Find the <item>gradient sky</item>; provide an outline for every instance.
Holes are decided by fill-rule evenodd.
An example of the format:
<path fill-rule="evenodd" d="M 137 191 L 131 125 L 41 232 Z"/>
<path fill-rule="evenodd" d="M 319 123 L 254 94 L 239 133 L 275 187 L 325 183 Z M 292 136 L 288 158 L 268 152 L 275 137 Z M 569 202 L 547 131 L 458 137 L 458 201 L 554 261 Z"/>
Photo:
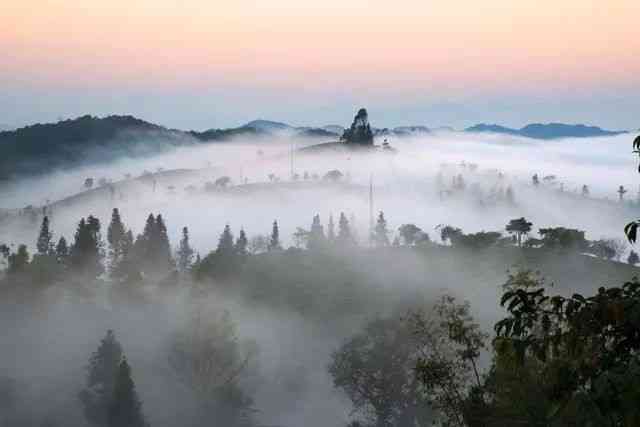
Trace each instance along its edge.
<path fill-rule="evenodd" d="M 300 125 L 347 124 L 359 106 L 367 106 L 375 126 L 392 126 L 412 124 L 464 126 L 484 121 L 516 126 L 536 121 L 586 122 L 616 129 L 640 128 L 640 0 L 324 0 L 315 2 L 294 0 L 0 0 L 0 124 L 15 125 L 73 117 L 83 114 L 130 114 L 172 127 L 201 129 L 234 126 L 256 118 L 276 119 Z"/>

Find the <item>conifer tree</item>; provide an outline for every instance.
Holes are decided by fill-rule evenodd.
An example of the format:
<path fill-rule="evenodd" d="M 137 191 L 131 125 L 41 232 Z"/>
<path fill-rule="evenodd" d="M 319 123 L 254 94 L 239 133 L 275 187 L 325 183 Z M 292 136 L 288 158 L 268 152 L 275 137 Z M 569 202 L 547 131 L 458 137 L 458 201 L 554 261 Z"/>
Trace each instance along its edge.
<path fill-rule="evenodd" d="M 166 268 L 170 267 L 173 262 L 171 255 L 171 248 L 168 236 L 167 229 L 161 214 L 158 214 L 155 221 L 156 226 L 154 236 L 154 259 L 161 267 Z"/>
<path fill-rule="evenodd" d="M 56 258 L 60 263 L 64 263 L 69 253 L 69 250 L 67 242 L 63 235 L 61 236 L 56 246 L 55 250 Z"/>
<path fill-rule="evenodd" d="M 245 233 L 244 229 L 241 228 L 240 233 L 235 245 L 235 253 L 240 256 L 243 257 L 247 256 L 248 254 L 247 248 L 248 244 L 248 240 Z"/>
<path fill-rule="evenodd" d="M 389 241 L 389 232 L 387 228 L 387 224 L 386 220 L 382 211 L 380 211 L 378 217 L 374 230 L 373 241 L 376 246 L 388 246 L 390 242 Z"/>
<path fill-rule="evenodd" d="M 39 255 L 49 255 L 52 251 L 52 238 L 53 236 L 50 230 L 49 220 L 48 216 L 44 216 L 41 226 L 38 238 L 36 247 Z"/>
<path fill-rule="evenodd" d="M 221 234 L 216 252 L 219 255 L 228 256 L 232 256 L 234 253 L 234 238 L 229 225 L 227 224 L 224 229 L 222 234 Z"/>
<path fill-rule="evenodd" d="M 142 411 L 142 406 L 137 394 L 134 382 L 131 375 L 131 370 L 126 358 L 123 358 L 119 365 L 116 375 L 112 400 L 108 410 L 108 427 L 146 427 L 146 423 Z"/>
<path fill-rule="evenodd" d="M 274 220 L 271 234 L 268 245 L 268 251 L 273 251 L 280 250 L 282 249 L 279 237 L 279 229 L 278 224 L 276 220 Z"/>
<path fill-rule="evenodd" d="M 107 236 L 107 240 L 109 244 L 109 254 L 112 267 L 118 265 L 122 258 L 123 252 L 123 246 L 126 233 L 125 227 L 121 219 L 118 208 L 113 208 L 111 221 L 108 227 Z"/>
<path fill-rule="evenodd" d="M 74 243 L 71 249 L 71 257 L 70 259 L 72 267 L 77 271 L 92 276 L 97 276 L 103 272 L 102 260 L 104 256 L 102 246 L 102 239 L 100 233 L 100 223 L 98 219 L 90 215 L 86 220 L 82 218 L 77 227 Z"/>
<path fill-rule="evenodd" d="M 330 215 L 328 225 L 327 239 L 329 243 L 334 243 L 336 239 L 335 228 L 333 217 L 334 216 Z"/>
<path fill-rule="evenodd" d="M 349 246 L 353 244 L 353 239 L 349 223 L 343 211 L 340 215 L 338 226 L 338 234 L 336 240 L 340 245 L 345 246 Z"/>
<path fill-rule="evenodd" d="M 190 245 L 188 228 L 183 226 L 182 233 L 182 237 L 177 253 L 178 263 L 178 267 L 181 272 L 185 272 L 189 270 L 193 262 L 194 252 Z"/>
<path fill-rule="evenodd" d="M 316 250 L 323 247 L 325 242 L 325 237 L 323 227 L 320 222 L 320 215 L 315 215 L 312 222 L 307 243 L 307 249 L 312 250 Z"/>
<path fill-rule="evenodd" d="M 91 424 L 95 426 L 104 427 L 108 425 L 108 413 L 113 401 L 116 380 L 119 366 L 122 360 L 123 354 L 121 345 L 117 340 L 113 331 L 109 330 L 106 335 L 101 341 L 97 350 L 91 355 L 87 369 L 86 387 L 79 393 L 79 399 L 82 404 L 86 420 Z"/>

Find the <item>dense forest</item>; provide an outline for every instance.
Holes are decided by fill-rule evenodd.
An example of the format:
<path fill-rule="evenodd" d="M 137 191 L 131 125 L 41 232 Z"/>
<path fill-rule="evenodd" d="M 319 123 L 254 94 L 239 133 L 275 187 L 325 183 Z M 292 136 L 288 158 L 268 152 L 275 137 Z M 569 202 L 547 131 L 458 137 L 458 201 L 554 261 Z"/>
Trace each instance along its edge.
<path fill-rule="evenodd" d="M 640 377 L 637 363 L 640 284 L 636 280 L 638 256 L 633 250 L 624 264 L 618 261 L 622 253 L 613 241 L 587 241 L 582 230 L 555 227 L 541 227 L 535 239 L 533 224 L 524 218 L 514 218 L 500 231 L 469 233 L 453 226 L 440 226 L 433 236 L 411 223 L 389 231 L 384 213 L 380 211 L 366 245 L 359 244 L 344 213 L 324 223 L 318 215 L 312 215 L 309 228 L 300 227 L 294 236 L 295 246 L 283 248 L 277 220 L 268 236 L 248 236 L 248 230 L 223 227 L 216 249 L 202 256 L 192 249 L 192 236 L 186 226 L 177 245 L 170 243 L 162 214 L 149 214 L 143 232 L 135 237 L 116 208 L 105 224 L 92 215 L 80 219 L 74 236 L 58 236 L 45 215 L 34 248 L 1 246 L 5 267 L 0 285 L 4 317 L 37 310 L 46 312 L 62 298 L 71 306 L 98 307 L 107 303 L 114 312 L 155 311 L 181 294 L 189 302 L 186 317 L 165 338 L 156 362 L 144 367 L 142 376 L 163 377 L 164 387 L 179 387 L 182 412 L 181 425 L 263 425 L 248 379 L 260 361 L 260 345 L 239 340 L 232 308 L 208 314 L 205 301 L 232 297 L 255 309 L 262 308 L 281 313 L 294 313 L 328 331 L 351 330 L 329 352 L 319 368 L 328 370 L 336 390 L 350 400 L 351 426 L 412 426 L 419 425 L 484 426 L 554 425 L 633 426 L 640 422 L 637 403 Z M 18 372 L 6 371 L 0 382 L 1 421 L 8 426 L 55 425 L 142 426 L 168 424 L 153 412 L 158 408 L 136 386 L 138 367 L 118 338 L 127 330 L 109 329 L 94 337 L 85 367 L 77 366 L 67 372 L 79 379 L 62 388 L 77 404 L 57 407 L 46 404 L 31 411 L 37 382 L 27 384 Z M 495 281 L 497 292 L 493 305 L 504 309 L 492 328 L 474 315 L 474 304 L 486 304 L 486 296 L 471 301 L 457 299 L 455 285 L 437 295 L 431 292 L 440 283 L 464 283 L 468 288 L 487 279 Z M 154 329 L 138 330 L 140 340 Z M 84 382 L 77 390 L 66 390 L 66 386 Z M 145 329 L 133 323 L 126 328 Z"/>

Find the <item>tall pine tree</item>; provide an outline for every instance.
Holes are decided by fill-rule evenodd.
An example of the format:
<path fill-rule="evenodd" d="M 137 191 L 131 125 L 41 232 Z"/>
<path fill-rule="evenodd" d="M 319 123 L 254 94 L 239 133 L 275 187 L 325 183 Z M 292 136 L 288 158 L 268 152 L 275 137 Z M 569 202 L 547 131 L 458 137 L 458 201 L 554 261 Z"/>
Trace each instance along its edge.
<path fill-rule="evenodd" d="M 278 224 L 276 220 L 274 220 L 271 234 L 268 245 L 268 251 L 273 251 L 280 250 L 282 249 L 279 237 L 279 229 Z"/>
<path fill-rule="evenodd" d="M 102 260 L 104 256 L 103 251 L 102 240 L 100 232 L 100 223 L 98 219 L 90 215 L 86 220 L 82 218 L 77 227 L 74 243 L 71 249 L 71 265 L 77 272 L 91 276 L 96 277 L 104 271 Z"/>
<path fill-rule="evenodd" d="M 123 254 L 123 246 L 126 234 L 126 230 L 122 220 L 118 208 L 113 208 L 111 221 L 108 227 L 107 236 L 107 240 L 109 244 L 109 252 L 110 262 L 112 269 L 116 269 L 122 260 Z"/>
<path fill-rule="evenodd" d="M 134 382 L 131 375 L 131 369 L 125 357 L 119 365 L 115 379 L 115 383 L 111 403 L 108 410 L 108 427 L 146 427 L 146 423 L 142 411 L 142 405 L 136 391 Z"/>
<path fill-rule="evenodd" d="M 41 226 L 38 238 L 36 247 L 39 255 L 48 255 L 53 252 L 52 233 L 50 229 L 49 219 L 48 216 L 44 216 Z"/>
<path fill-rule="evenodd" d="M 390 242 L 389 241 L 389 232 L 387 228 L 387 224 L 386 220 L 382 211 L 380 211 L 378 217 L 374 230 L 373 235 L 373 241 L 376 246 L 388 246 Z"/>
<path fill-rule="evenodd" d="M 235 253 L 234 246 L 234 238 L 229 225 L 227 224 L 224 229 L 222 234 L 221 234 L 216 252 L 218 255 L 227 256 L 231 256 Z"/>
<path fill-rule="evenodd" d="M 194 251 L 191 246 L 189 240 L 189 232 L 187 227 L 183 227 L 182 232 L 182 238 L 179 245 L 177 252 L 178 263 L 178 267 L 181 272 L 186 272 L 190 269 L 193 262 L 194 255 Z"/>
<path fill-rule="evenodd" d="M 338 225 L 338 234 L 336 240 L 341 246 L 352 246 L 354 243 L 353 238 L 350 227 L 349 222 L 344 213 L 341 212 Z"/>
<path fill-rule="evenodd" d="M 91 355 L 87 369 L 86 387 L 79 393 L 79 398 L 82 404 L 86 420 L 94 426 L 103 427 L 108 426 L 108 413 L 113 401 L 116 379 L 119 366 L 122 360 L 123 354 L 122 348 L 120 344 L 117 340 L 113 331 L 109 330 L 106 335 L 101 341 L 97 350 Z"/>
<path fill-rule="evenodd" d="M 235 245 L 235 252 L 238 256 L 242 257 L 246 257 L 248 254 L 247 248 L 248 242 L 244 229 L 241 228 L 240 233 Z"/>
<path fill-rule="evenodd" d="M 323 227 L 320 222 L 320 215 L 315 215 L 312 222 L 307 243 L 307 249 L 312 250 L 316 250 L 324 247 L 325 241 L 324 231 Z"/>

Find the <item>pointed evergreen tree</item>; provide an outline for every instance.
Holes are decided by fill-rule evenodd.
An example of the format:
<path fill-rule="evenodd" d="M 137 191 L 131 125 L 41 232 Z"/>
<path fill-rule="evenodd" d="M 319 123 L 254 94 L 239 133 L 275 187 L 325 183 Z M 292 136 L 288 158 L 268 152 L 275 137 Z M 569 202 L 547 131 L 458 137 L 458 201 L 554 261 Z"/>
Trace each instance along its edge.
<path fill-rule="evenodd" d="M 96 277 L 104 271 L 102 264 L 102 260 L 104 256 L 100 231 L 100 223 L 98 219 L 90 215 L 86 220 L 82 218 L 77 227 L 74 243 L 71 249 L 70 259 L 71 265 L 77 272 Z"/>
<path fill-rule="evenodd" d="M 120 344 L 117 340 L 113 331 L 109 330 L 106 335 L 101 341 L 97 350 L 91 355 L 87 369 L 86 387 L 79 393 L 79 399 L 82 404 L 86 420 L 91 424 L 95 426 L 104 427 L 108 425 L 108 412 L 113 400 L 116 379 L 119 366 L 123 356 L 122 348 Z"/>
<path fill-rule="evenodd" d="M 48 216 L 44 216 L 41 226 L 38 238 L 36 247 L 39 255 L 47 255 L 52 253 L 53 246 L 52 239 L 53 236 L 50 230 L 49 220 Z"/>
<path fill-rule="evenodd" d="M 335 240 L 342 246 L 350 246 L 354 244 L 353 239 L 350 227 L 349 222 L 346 217 L 346 215 L 342 212 L 340 215 L 338 226 L 338 234 Z"/>
<path fill-rule="evenodd" d="M 329 243 L 334 243 L 336 239 L 335 228 L 333 217 L 334 216 L 330 215 L 328 225 L 327 239 Z"/>
<path fill-rule="evenodd" d="M 268 245 L 268 251 L 273 251 L 280 250 L 282 249 L 279 237 L 279 229 L 278 224 L 276 220 L 274 220 L 271 234 Z"/>
<path fill-rule="evenodd" d="M 378 217 L 374 230 L 373 237 L 373 241 L 376 246 L 389 246 L 389 232 L 387 228 L 387 224 L 386 220 L 382 211 L 380 211 Z"/>
<path fill-rule="evenodd" d="M 107 240 L 109 244 L 109 254 L 111 266 L 115 267 L 121 262 L 123 253 L 123 246 L 126 233 L 125 227 L 121 219 L 118 208 L 113 208 L 111 221 L 108 227 L 107 236 Z"/>
<path fill-rule="evenodd" d="M 168 236 L 167 229 L 161 214 L 156 215 L 154 239 L 153 249 L 154 247 L 154 260 L 161 269 L 167 269 L 172 266 L 173 262 L 171 255 L 171 248 Z"/>
<path fill-rule="evenodd" d="M 222 234 L 221 234 L 216 252 L 218 255 L 231 256 L 234 254 L 234 238 L 229 225 L 227 224 L 224 229 Z"/>
<path fill-rule="evenodd" d="M 308 238 L 307 245 L 307 249 L 312 250 L 316 250 L 324 247 L 325 243 L 325 238 L 323 226 L 321 224 L 319 215 L 314 215 Z"/>
<path fill-rule="evenodd" d="M 66 261 L 67 257 L 69 253 L 69 250 L 67 242 L 63 235 L 61 236 L 55 248 L 56 258 L 60 263 L 64 264 Z"/>
<path fill-rule="evenodd" d="M 245 233 L 244 229 L 241 228 L 239 236 L 235 244 L 235 253 L 239 256 L 244 257 L 248 255 L 247 247 L 248 245 L 248 240 Z"/>
<path fill-rule="evenodd" d="M 108 410 L 108 427 L 146 427 L 146 423 L 142 411 L 142 405 L 137 394 L 134 382 L 131 375 L 131 370 L 126 358 L 123 358 L 119 365 L 115 378 L 115 382 L 112 400 Z"/>
<path fill-rule="evenodd" d="M 187 272 L 191 267 L 193 262 L 194 252 L 190 245 L 188 228 L 183 226 L 182 233 L 182 237 L 177 251 L 177 255 L 178 267 L 181 272 Z"/>

